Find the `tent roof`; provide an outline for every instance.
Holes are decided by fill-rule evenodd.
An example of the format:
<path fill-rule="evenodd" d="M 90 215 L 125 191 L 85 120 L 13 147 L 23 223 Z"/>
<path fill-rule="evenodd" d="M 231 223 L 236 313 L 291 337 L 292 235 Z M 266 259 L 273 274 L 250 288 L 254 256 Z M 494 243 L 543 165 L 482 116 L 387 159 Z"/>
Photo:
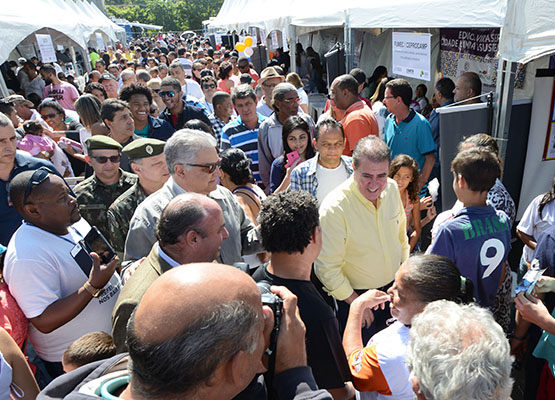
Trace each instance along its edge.
<path fill-rule="evenodd" d="M 542 56 L 555 53 L 555 24 L 553 21 L 553 11 L 555 8 L 555 0 L 508 0 L 507 12 L 504 25 L 501 31 L 499 51 L 500 56 L 510 61 L 516 62 L 525 63 Z"/>
<path fill-rule="evenodd" d="M 2 39 L 0 43 L 0 64 L 8 59 L 10 53 L 20 42 L 33 33 L 42 28 L 52 29 L 61 32 L 85 49 L 88 37 L 96 31 L 104 32 L 110 38 L 117 41 L 116 31 L 124 29 L 114 24 L 94 5 L 83 0 L 26 0 L 18 0 L 3 3 L 0 15 L 0 25 L 2 32 Z"/>

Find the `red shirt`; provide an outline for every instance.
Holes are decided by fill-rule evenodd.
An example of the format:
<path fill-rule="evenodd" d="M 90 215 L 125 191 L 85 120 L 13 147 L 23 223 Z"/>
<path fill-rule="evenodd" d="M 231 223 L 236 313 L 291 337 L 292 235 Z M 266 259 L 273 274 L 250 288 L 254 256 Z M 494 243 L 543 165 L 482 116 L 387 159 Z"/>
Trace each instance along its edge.
<path fill-rule="evenodd" d="M 343 126 L 345 134 L 345 148 L 343 154 L 348 156 L 352 156 L 352 153 L 356 145 L 360 139 L 369 135 L 379 136 L 379 128 L 376 118 L 371 110 L 363 101 L 359 100 L 351 105 L 346 111 L 344 116 L 341 122 Z"/>

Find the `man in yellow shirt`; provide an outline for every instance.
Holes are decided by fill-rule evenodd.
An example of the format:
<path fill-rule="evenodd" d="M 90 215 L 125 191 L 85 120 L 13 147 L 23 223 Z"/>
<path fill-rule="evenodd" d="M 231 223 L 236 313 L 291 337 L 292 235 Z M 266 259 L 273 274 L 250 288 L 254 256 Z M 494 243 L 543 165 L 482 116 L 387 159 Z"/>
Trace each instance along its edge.
<path fill-rule="evenodd" d="M 320 208 L 320 219 L 323 237 L 322 251 L 315 263 L 315 273 L 324 286 L 324 289 L 338 301 L 340 326 L 344 328 L 348 314 L 349 304 L 363 292 L 369 289 L 378 289 L 386 291 L 393 282 L 395 274 L 400 265 L 409 255 L 409 247 L 406 231 L 406 217 L 396 182 L 387 177 L 390 159 L 390 150 L 384 141 L 374 136 L 368 136 L 359 141 L 353 153 L 353 176 L 327 195 Z M 389 309 L 374 311 L 374 322 L 371 331 L 366 332 L 365 337 L 384 328 L 386 319 L 390 318 Z M 366 319 L 366 327 L 370 326 L 372 318 L 369 314 Z"/>

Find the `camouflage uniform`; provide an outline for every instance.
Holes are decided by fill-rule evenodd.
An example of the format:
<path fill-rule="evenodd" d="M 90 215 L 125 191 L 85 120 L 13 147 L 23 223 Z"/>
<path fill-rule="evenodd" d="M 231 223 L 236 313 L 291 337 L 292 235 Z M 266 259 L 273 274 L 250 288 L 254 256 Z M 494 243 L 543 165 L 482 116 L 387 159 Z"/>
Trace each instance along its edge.
<path fill-rule="evenodd" d="M 109 240 L 120 258 L 120 260 L 123 260 L 123 254 L 125 246 L 125 242 L 129 228 L 130 221 L 137 207 L 147 196 L 147 195 L 138 180 L 133 186 L 115 200 L 109 208 L 107 216 L 110 235 Z"/>
<path fill-rule="evenodd" d="M 120 169 L 121 176 L 119 180 L 116 184 L 108 186 L 97 179 L 95 174 L 85 180 L 79 184 L 73 189 L 77 199 L 81 216 L 92 226 L 93 225 L 97 227 L 105 237 L 109 240 L 110 236 L 109 234 L 107 212 L 109 207 L 115 199 L 134 185 L 138 179 L 136 175 Z"/>

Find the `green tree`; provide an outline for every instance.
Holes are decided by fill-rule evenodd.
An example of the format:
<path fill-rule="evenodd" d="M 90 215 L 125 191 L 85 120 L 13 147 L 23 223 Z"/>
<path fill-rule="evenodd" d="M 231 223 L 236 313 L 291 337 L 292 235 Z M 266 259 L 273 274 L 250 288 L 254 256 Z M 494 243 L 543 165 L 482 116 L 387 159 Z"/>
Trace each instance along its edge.
<path fill-rule="evenodd" d="M 136 1 L 128 0 L 106 0 L 106 9 L 108 14 L 117 18 L 122 18 L 133 21 L 158 25 L 162 25 L 166 31 L 186 30 L 191 29 L 193 30 L 202 28 L 202 21 L 216 15 L 221 7 L 223 0 L 140 0 Z"/>

